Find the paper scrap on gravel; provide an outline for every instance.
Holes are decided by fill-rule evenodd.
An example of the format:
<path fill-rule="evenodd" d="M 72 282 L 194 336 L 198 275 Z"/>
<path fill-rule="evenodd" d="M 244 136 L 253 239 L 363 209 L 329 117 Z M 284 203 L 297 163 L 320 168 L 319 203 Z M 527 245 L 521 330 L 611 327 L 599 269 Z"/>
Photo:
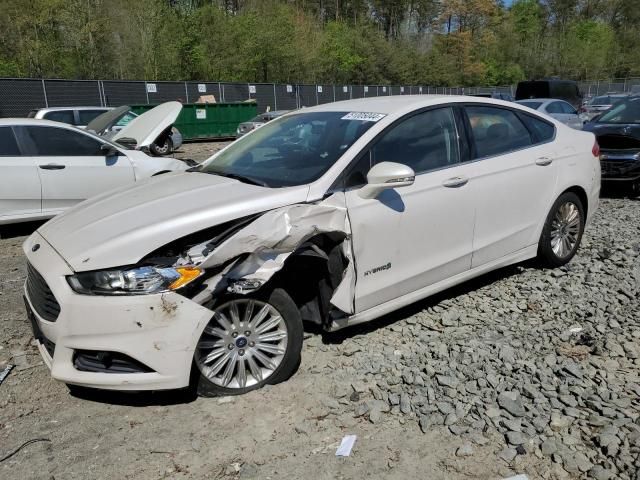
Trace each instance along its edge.
<path fill-rule="evenodd" d="M 336 452 L 336 456 L 349 457 L 358 435 L 347 435 L 342 439 L 341 443 Z"/>
<path fill-rule="evenodd" d="M 14 367 L 14 365 L 9 364 L 1 371 L 0 372 L 0 386 L 2 383 L 9 374 Z"/>
<path fill-rule="evenodd" d="M 526 474 L 519 474 L 518 475 L 510 477 L 503 479 L 504 480 L 529 480 Z"/>

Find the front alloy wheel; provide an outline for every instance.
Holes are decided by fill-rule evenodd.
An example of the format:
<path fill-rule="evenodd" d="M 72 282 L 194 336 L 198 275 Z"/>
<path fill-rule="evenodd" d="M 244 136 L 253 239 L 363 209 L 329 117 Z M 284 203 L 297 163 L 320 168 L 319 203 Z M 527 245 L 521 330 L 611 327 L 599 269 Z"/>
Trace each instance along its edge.
<path fill-rule="evenodd" d="M 283 290 L 275 289 L 268 299 L 244 297 L 233 297 L 212 306 L 213 316 L 204 330 L 195 350 L 194 361 L 199 371 L 198 393 L 205 395 L 225 395 L 245 393 L 268 383 L 277 383 L 286 379 L 291 375 L 299 363 L 302 343 L 302 324 L 297 306 Z"/>

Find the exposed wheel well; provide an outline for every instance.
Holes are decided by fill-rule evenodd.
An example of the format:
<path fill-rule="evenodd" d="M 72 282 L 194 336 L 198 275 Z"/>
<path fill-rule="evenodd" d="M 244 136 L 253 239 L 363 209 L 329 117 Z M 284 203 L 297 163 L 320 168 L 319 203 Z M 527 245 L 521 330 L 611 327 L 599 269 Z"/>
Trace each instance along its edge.
<path fill-rule="evenodd" d="M 283 268 L 270 280 L 276 285 L 282 286 L 292 298 L 300 310 L 302 320 L 323 326 L 328 323 L 331 310 L 337 310 L 329 304 L 335 289 L 342 279 L 342 275 L 348 264 L 348 260 L 344 256 L 342 250 L 342 244 L 346 236 L 343 232 L 317 234 L 298 247 L 287 260 Z"/>
<path fill-rule="evenodd" d="M 584 210 L 585 218 L 587 217 L 588 211 L 588 197 L 586 191 L 582 187 L 578 186 L 574 186 L 569 188 L 562 192 L 563 194 L 569 192 L 576 194 L 582 203 Z"/>

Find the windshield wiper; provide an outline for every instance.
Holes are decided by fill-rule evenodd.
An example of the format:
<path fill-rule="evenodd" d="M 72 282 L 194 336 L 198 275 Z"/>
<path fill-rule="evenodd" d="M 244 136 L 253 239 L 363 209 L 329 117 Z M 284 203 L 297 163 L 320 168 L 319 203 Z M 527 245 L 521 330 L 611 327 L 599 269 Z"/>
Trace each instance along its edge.
<path fill-rule="evenodd" d="M 266 182 L 254 178 L 239 174 L 226 172 L 216 171 L 209 171 L 201 170 L 206 173 L 207 173 L 221 176 L 234 179 L 242 182 L 255 185 L 269 188 L 269 186 Z"/>

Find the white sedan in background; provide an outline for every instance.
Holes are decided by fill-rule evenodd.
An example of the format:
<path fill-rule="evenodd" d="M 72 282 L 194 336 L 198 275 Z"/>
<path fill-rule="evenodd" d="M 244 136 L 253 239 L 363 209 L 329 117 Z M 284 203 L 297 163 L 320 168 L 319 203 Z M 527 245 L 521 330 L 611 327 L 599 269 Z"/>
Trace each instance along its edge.
<path fill-rule="evenodd" d="M 170 102 L 159 106 L 136 118 L 110 141 L 88 132 L 63 123 L 46 120 L 16 118 L 0 119 L 0 224 L 46 219 L 54 216 L 79 202 L 103 192 L 135 182 L 160 173 L 185 170 L 191 166 L 186 163 L 172 158 L 151 157 L 143 151 L 167 128 L 174 122 L 182 107 L 178 102 Z"/>
<path fill-rule="evenodd" d="M 135 186 L 88 201 L 40 227 L 23 243 L 29 266 L 25 292 L 27 311 L 44 360 L 55 379 L 74 385 L 121 390 L 173 389 L 193 385 L 202 396 L 238 394 L 287 379 L 299 366 L 305 323 L 330 331 L 369 321 L 486 272 L 536 257 L 551 268 L 567 264 L 576 253 L 584 231 L 597 208 L 600 189 L 599 149 L 593 134 L 574 129 L 520 105 L 499 100 L 427 95 L 379 97 L 338 102 L 299 110 L 272 121 L 226 147 L 199 166 L 188 171 L 152 178 Z"/>
<path fill-rule="evenodd" d="M 580 130 L 583 126 L 583 120 L 575 108 L 569 103 L 565 101 L 556 99 L 548 99 L 538 98 L 534 99 L 520 100 L 515 103 L 519 104 L 546 114 L 567 125 L 572 128 Z"/>

